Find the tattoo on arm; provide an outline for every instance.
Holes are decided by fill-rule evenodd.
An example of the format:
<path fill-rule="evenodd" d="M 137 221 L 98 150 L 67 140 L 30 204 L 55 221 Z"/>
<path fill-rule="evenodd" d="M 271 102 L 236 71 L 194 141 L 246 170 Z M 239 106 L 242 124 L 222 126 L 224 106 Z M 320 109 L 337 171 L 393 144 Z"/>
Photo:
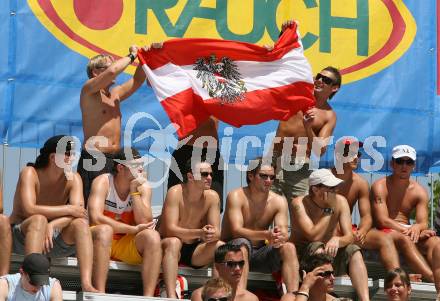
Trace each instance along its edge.
<path fill-rule="evenodd" d="M 378 196 L 375 200 L 376 204 L 382 204 L 383 202 L 381 198 L 379 197 Z"/>
<path fill-rule="evenodd" d="M 294 204 L 293 207 L 294 211 L 298 212 L 300 210 L 300 206 L 296 204 Z"/>

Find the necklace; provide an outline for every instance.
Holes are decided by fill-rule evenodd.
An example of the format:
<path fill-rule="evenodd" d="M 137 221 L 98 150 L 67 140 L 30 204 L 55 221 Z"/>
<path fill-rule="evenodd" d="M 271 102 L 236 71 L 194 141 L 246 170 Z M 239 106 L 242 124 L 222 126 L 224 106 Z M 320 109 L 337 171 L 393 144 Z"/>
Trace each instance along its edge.
<path fill-rule="evenodd" d="M 311 197 L 309 198 L 315 206 L 322 210 L 323 213 L 327 215 L 330 215 L 334 213 L 334 209 L 330 207 L 323 207 L 319 206 Z"/>

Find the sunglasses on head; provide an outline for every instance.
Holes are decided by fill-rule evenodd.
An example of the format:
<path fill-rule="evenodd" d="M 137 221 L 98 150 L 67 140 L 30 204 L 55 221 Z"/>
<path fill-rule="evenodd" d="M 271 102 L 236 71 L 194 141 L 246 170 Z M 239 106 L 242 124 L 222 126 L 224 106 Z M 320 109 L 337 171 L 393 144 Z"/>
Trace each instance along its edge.
<path fill-rule="evenodd" d="M 327 85 L 331 85 L 334 84 L 334 80 L 331 78 L 324 75 L 320 73 L 318 73 L 315 78 L 316 80 L 320 80 L 321 78 L 321 81 Z"/>
<path fill-rule="evenodd" d="M 415 164 L 415 161 L 411 159 L 410 159 L 396 158 L 398 159 L 394 159 L 395 163 L 399 165 L 404 165 L 402 164 L 406 163 L 406 165 L 410 165 L 411 166 Z"/>
<path fill-rule="evenodd" d="M 229 295 L 228 297 L 224 297 L 214 298 L 215 297 L 205 299 L 205 301 L 229 301 L 230 299 Z"/>
<path fill-rule="evenodd" d="M 334 271 L 332 271 L 328 270 L 328 271 L 321 272 L 316 275 L 326 278 L 334 275 Z"/>
<path fill-rule="evenodd" d="M 239 261 L 227 261 L 223 262 L 224 265 L 229 268 L 232 269 L 238 266 L 240 269 L 244 267 L 245 261 L 243 260 Z"/>
<path fill-rule="evenodd" d="M 201 177 L 207 178 L 205 177 L 211 176 L 212 178 L 213 174 L 212 172 L 200 172 Z"/>
<path fill-rule="evenodd" d="M 262 173 L 259 173 L 259 177 L 264 180 L 270 179 L 272 182 L 275 178 L 275 175 L 270 175 Z"/>

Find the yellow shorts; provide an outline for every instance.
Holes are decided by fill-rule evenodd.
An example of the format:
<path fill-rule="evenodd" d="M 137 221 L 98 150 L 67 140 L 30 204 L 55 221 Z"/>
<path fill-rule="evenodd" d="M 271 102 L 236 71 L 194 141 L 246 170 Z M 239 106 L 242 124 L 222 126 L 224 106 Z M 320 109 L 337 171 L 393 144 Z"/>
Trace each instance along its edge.
<path fill-rule="evenodd" d="M 118 240 L 113 240 L 111 250 L 111 259 L 121 261 L 130 264 L 138 264 L 142 263 L 142 258 L 138 251 L 136 247 L 135 240 L 135 236 L 131 234 L 127 234 L 123 236 Z"/>

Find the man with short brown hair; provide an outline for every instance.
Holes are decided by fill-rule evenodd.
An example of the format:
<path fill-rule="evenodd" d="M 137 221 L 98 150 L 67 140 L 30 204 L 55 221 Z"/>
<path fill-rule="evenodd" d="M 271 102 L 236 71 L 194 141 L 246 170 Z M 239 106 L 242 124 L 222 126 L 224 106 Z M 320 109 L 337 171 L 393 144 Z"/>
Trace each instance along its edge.
<path fill-rule="evenodd" d="M 291 204 L 291 224 L 292 228 L 291 239 L 294 242 L 301 260 L 306 256 L 319 252 L 324 252 L 334 257 L 334 265 L 336 276 L 348 274 L 359 298 L 363 301 L 369 301 L 368 278 L 367 272 L 359 246 L 353 244 L 354 238 L 352 233 L 350 209 L 346 199 L 341 195 L 336 193 L 338 187 L 343 181 L 337 178 L 327 169 L 319 169 L 312 172 L 309 178 L 309 195 L 303 196 L 292 199 Z M 339 227 L 340 231 L 336 231 Z"/>
<path fill-rule="evenodd" d="M 352 213 L 355 205 L 358 204 L 360 219 L 360 225 L 351 225 L 355 238 L 354 242 L 363 249 L 372 250 L 378 250 L 384 266 L 386 270 L 392 270 L 399 267 L 399 257 L 393 241 L 390 236 L 372 227 L 372 218 L 370 200 L 370 194 L 368 182 L 355 172 L 357 168 L 359 159 L 361 155 L 360 149 L 363 145 L 363 143 L 352 138 L 347 137 L 343 137 L 335 144 L 335 166 L 331 170 L 334 175 L 344 181 L 338 187 L 337 192 L 345 197 Z"/>
<path fill-rule="evenodd" d="M 399 145 L 393 148 L 392 153 L 391 167 L 393 171 L 391 175 L 382 178 L 376 181 L 372 186 L 371 191 L 372 205 L 375 222 L 376 227 L 391 237 L 409 265 L 414 272 L 422 274 L 423 278 L 435 284 L 437 292 L 440 292 L 440 238 L 436 236 L 435 231 L 428 228 L 428 203 L 429 197 L 427 191 L 418 183 L 410 178 L 411 173 L 414 169 L 416 161 L 416 150 L 412 147 L 408 145 Z M 415 223 L 410 224 L 410 216 L 415 209 Z"/>
<path fill-rule="evenodd" d="M 168 298 L 176 298 L 175 286 L 179 262 L 194 268 L 200 268 L 213 262 L 215 249 L 224 243 L 220 241 L 220 202 L 218 194 L 210 188 L 213 174 L 211 165 L 203 158 L 188 159 L 183 172 L 184 183 L 175 185 L 168 190 L 164 203 L 159 229 L 162 239 L 164 281 Z"/>

